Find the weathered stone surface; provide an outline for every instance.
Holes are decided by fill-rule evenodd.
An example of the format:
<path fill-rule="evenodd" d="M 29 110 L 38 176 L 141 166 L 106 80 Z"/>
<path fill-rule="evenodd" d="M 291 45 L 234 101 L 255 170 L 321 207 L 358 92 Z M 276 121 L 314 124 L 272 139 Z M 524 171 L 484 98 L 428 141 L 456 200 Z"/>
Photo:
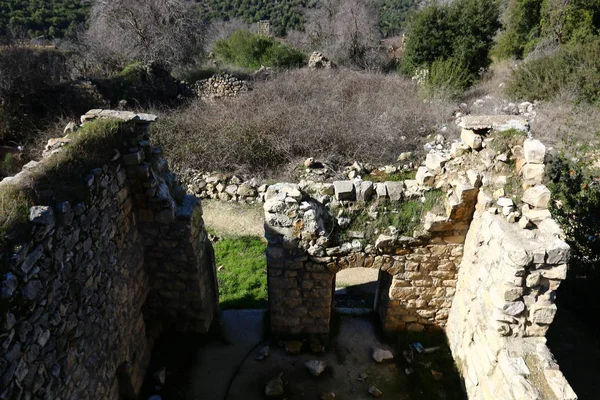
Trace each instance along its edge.
<path fill-rule="evenodd" d="M 545 145 L 538 140 L 532 139 L 525 139 L 523 146 L 524 157 L 527 163 L 536 164 L 543 164 L 545 159 L 546 149 Z"/>
<path fill-rule="evenodd" d="M 270 380 L 266 385 L 265 390 L 265 394 L 267 397 L 274 398 L 282 397 L 285 394 L 283 381 L 280 376 Z"/>
<path fill-rule="evenodd" d="M 390 200 L 395 201 L 399 201 L 401 200 L 403 196 L 404 184 L 402 181 L 389 181 L 384 183 L 387 189 L 387 193 Z"/>
<path fill-rule="evenodd" d="M 543 209 L 547 208 L 550 200 L 551 194 L 549 189 L 544 185 L 538 185 L 528 189 L 524 192 L 523 196 L 522 201 L 534 207 Z"/>
<path fill-rule="evenodd" d="M 429 171 L 427 167 L 419 167 L 416 174 L 416 179 L 418 184 L 424 186 L 433 186 L 433 185 L 435 181 L 435 175 L 434 175 L 430 172 Z"/>
<path fill-rule="evenodd" d="M 369 181 L 359 181 L 354 183 L 356 191 L 356 201 L 369 201 L 373 197 L 374 193 L 374 186 L 373 182 Z"/>
<path fill-rule="evenodd" d="M 525 184 L 531 186 L 539 185 L 542 184 L 545 174 L 545 166 L 542 164 L 533 164 L 527 163 L 522 167 L 521 171 L 523 178 Z"/>
<path fill-rule="evenodd" d="M 504 131 L 510 129 L 516 129 L 525 132 L 529 132 L 529 124 L 526 119 L 513 115 L 470 115 L 461 117 L 459 125 L 463 129 L 479 131 L 479 130 L 486 131 L 493 129 L 499 131 Z"/>
<path fill-rule="evenodd" d="M 334 181 L 333 183 L 335 192 L 336 200 L 343 200 L 352 201 L 356 200 L 356 194 L 354 184 L 350 181 Z"/>
<path fill-rule="evenodd" d="M 466 129 L 461 130 L 461 139 L 466 145 L 475 150 L 482 150 L 483 141 L 481 135 L 477 134 L 472 130 Z"/>

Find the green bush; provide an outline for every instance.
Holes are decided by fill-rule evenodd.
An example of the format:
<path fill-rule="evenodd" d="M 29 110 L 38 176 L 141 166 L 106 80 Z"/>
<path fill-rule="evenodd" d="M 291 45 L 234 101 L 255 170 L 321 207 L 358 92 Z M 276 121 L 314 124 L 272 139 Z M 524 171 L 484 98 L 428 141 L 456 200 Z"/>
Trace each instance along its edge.
<path fill-rule="evenodd" d="M 118 75 L 123 79 L 125 83 L 129 85 L 133 85 L 137 84 L 141 81 L 142 77 L 146 70 L 145 64 L 141 62 L 135 62 L 126 66 Z"/>
<path fill-rule="evenodd" d="M 441 77 L 442 72 L 455 71 L 456 66 L 460 65 L 469 75 L 469 82 L 475 80 L 480 70 L 490 65 L 489 51 L 493 42 L 493 38 L 499 26 L 499 8 L 496 0 L 458 0 L 449 5 L 442 5 L 434 3 L 417 12 L 408 27 L 408 40 L 400 68 L 403 73 L 411 75 L 418 69 L 429 69 L 434 62 L 450 59 L 455 59 L 447 64 L 438 64 L 436 68 Z"/>
<path fill-rule="evenodd" d="M 502 59 L 511 58 L 521 58 L 529 52 L 539 40 L 542 5 L 543 0 L 510 0 L 507 12 L 504 22 L 504 29 L 498 39 L 493 51 L 495 55 Z"/>
<path fill-rule="evenodd" d="M 216 41 L 213 51 L 220 58 L 226 62 L 245 68 L 257 69 L 262 66 L 273 67 L 298 67 L 304 64 L 306 58 L 304 54 L 297 50 L 289 47 L 278 41 L 272 38 L 258 35 L 245 30 L 238 30 L 232 34 L 229 38 Z"/>
<path fill-rule="evenodd" d="M 430 96 L 442 96 L 450 98 L 458 98 L 470 84 L 472 77 L 468 70 L 460 62 L 453 58 L 436 60 L 432 63 L 427 76 L 422 87 L 426 94 Z"/>
<path fill-rule="evenodd" d="M 548 100 L 565 93 L 573 96 L 576 100 L 581 102 L 596 103 L 600 101 L 600 38 L 591 38 L 585 43 L 575 43 L 563 46 L 554 54 L 522 64 L 512 74 L 506 90 L 509 95 L 517 99 L 540 100 Z"/>

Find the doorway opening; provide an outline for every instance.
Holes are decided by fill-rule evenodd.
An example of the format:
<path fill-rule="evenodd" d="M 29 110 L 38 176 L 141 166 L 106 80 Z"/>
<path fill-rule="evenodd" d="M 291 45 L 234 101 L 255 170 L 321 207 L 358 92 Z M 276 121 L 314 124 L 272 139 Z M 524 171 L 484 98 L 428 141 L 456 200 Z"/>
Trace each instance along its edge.
<path fill-rule="evenodd" d="M 374 311 L 377 306 L 377 300 L 380 282 L 379 277 L 379 271 L 376 269 L 360 267 L 344 269 L 338 272 L 335 277 L 335 288 L 333 301 L 335 310 L 340 313 L 357 314 L 368 314 Z"/>

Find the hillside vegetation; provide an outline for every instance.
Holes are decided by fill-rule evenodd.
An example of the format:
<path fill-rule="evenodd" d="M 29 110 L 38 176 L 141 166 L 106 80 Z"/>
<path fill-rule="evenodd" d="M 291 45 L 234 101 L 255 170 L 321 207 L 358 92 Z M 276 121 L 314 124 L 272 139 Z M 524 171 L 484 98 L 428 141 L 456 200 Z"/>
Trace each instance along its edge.
<path fill-rule="evenodd" d="M 89 3 L 79 0 L 1 0 L 0 5 L 0 37 L 4 36 L 11 32 L 31 38 L 42 36 L 53 38 L 61 38 L 74 32 L 77 26 L 84 23 L 89 11 Z"/>

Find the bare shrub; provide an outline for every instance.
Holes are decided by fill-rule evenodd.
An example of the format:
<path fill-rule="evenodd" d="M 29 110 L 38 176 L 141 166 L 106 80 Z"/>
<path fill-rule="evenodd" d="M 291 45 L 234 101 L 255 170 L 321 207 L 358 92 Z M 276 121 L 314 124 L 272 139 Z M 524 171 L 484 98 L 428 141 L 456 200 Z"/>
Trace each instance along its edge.
<path fill-rule="evenodd" d="M 88 51 L 87 55 L 92 57 L 106 69 L 110 67 L 116 70 L 133 61 L 160 61 L 171 66 L 189 63 L 201 55 L 203 48 L 203 28 L 198 13 L 192 8 L 194 3 L 183 0 L 95 0 L 88 22 L 89 28 L 85 35 L 85 42 Z"/>
<path fill-rule="evenodd" d="M 306 51 L 319 50 L 339 64 L 369 70 L 380 70 L 385 66 L 387 59 L 379 45 L 380 36 L 378 30 L 377 11 L 374 1 L 350 0 L 346 1 L 336 0 L 320 0 L 314 8 L 307 10 L 306 15 L 306 39 L 302 39 L 301 35 L 297 32 L 290 35 L 290 40 L 300 46 Z"/>
<path fill-rule="evenodd" d="M 575 144 L 579 146 L 584 145 L 588 146 L 592 148 L 597 147 L 600 142 L 600 116 L 597 105 L 592 105 L 583 103 L 576 105 L 569 98 L 564 98 L 540 104 L 536 109 L 536 116 L 531 123 L 531 129 L 534 136 L 542 141 L 547 145 L 553 146 L 562 150 L 566 146 L 571 146 Z"/>
<path fill-rule="evenodd" d="M 157 123 L 153 137 L 163 147 L 168 158 L 178 170 L 192 168 L 208 171 L 233 172 L 275 177 L 285 169 L 286 164 L 297 162 L 300 157 L 315 157 L 335 164 L 355 160 L 380 164 L 394 162 L 402 151 L 419 151 L 422 137 L 433 132 L 438 125 L 451 119 L 453 108 L 450 103 L 440 100 L 422 101 L 417 95 L 418 90 L 412 82 L 396 75 L 370 74 L 342 69 L 335 71 L 312 71 L 302 69 L 282 73 L 271 80 L 256 84 L 254 90 L 238 98 L 212 102 L 197 101 L 181 112 L 167 114 Z"/>

